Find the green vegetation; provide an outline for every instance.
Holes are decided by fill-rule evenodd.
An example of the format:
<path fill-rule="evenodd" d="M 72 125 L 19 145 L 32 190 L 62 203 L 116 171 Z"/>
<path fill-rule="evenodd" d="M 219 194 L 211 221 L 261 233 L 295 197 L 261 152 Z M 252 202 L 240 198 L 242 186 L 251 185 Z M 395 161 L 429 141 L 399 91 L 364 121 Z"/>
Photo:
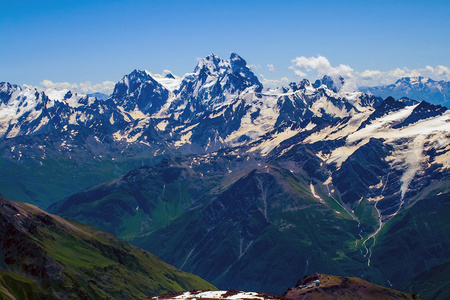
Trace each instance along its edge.
<path fill-rule="evenodd" d="M 25 277 L 17 275 L 12 272 L 8 272 L 0 271 L 0 299 L 44 299 L 45 291 L 40 290 L 37 282 L 31 280 Z"/>
<path fill-rule="evenodd" d="M 52 206 L 51 211 L 110 232 L 156 254 L 170 264 L 201 276 L 221 288 L 235 288 L 281 294 L 293 279 L 315 272 L 360 276 L 382 285 L 392 283 L 394 287 L 409 291 L 409 279 L 445 261 L 450 255 L 447 242 L 450 229 L 445 199 L 448 186 L 436 185 L 417 197 L 429 196 L 407 207 L 392 220 L 388 222 L 374 239 L 361 243 L 378 228 L 378 212 L 366 199 L 382 191 L 371 192 L 361 199 L 362 190 L 354 194 L 355 202 L 344 202 L 345 196 L 338 188 L 330 194 L 323 182 L 329 175 L 320 171 L 318 163 L 310 170 L 321 178 L 312 177 L 289 160 L 285 169 L 280 162 L 252 163 L 253 170 L 247 172 L 249 165 L 240 168 L 238 160 L 227 163 L 228 156 L 217 155 L 213 158 L 198 157 L 167 159 L 152 167 L 140 167 L 119 178 L 74 195 Z M 380 182 L 378 174 L 372 174 L 366 185 Z M 301 163 L 318 157 L 305 157 L 296 154 Z M 354 181 L 346 179 L 352 190 Z M 329 186 L 337 188 L 333 180 Z M 227 171 L 231 164 L 235 169 Z M 315 192 L 310 191 L 313 182 Z M 355 176 L 362 176 L 361 170 Z"/>
<path fill-rule="evenodd" d="M 336 217 L 335 211 L 311 196 L 311 192 L 301 183 L 290 177 L 289 192 L 285 192 L 285 180 L 278 170 L 268 172 L 252 172 L 226 188 L 220 194 L 211 196 L 212 201 L 181 215 L 165 226 L 136 238 L 132 242 L 155 253 L 167 262 L 198 274 L 222 289 L 235 288 L 273 293 L 281 293 L 292 284 L 291 280 L 312 272 L 325 270 L 331 273 L 343 274 L 357 270 L 361 274 L 365 274 L 366 262 L 358 250 L 350 249 L 349 245 L 353 246 L 359 232 L 356 221 L 349 218 Z"/>
<path fill-rule="evenodd" d="M 373 232 L 378 226 L 378 214 L 375 207 L 369 203 L 364 197 L 358 204 L 354 210 L 354 212 L 359 221 L 366 226 L 368 226 Z"/>
<path fill-rule="evenodd" d="M 406 290 L 419 294 L 425 299 L 448 299 L 444 297 L 435 297 L 431 295 L 448 295 L 450 291 L 450 286 L 446 284 L 439 284 L 441 278 L 448 280 L 449 276 L 448 259 L 450 255 L 450 241 L 449 237 L 450 227 L 450 193 L 439 192 L 438 194 L 432 193 L 427 197 L 419 201 L 408 210 L 403 211 L 394 219 L 387 223 L 381 231 L 373 251 L 372 263 L 374 267 L 378 268 L 395 286 L 399 286 Z"/>
<path fill-rule="evenodd" d="M 423 299 L 450 299 L 450 260 L 443 263 L 433 267 L 428 270 L 423 272 L 412 279 L 408 285 L 408 290 L 415 293 Z"/>
<path fill-rule="evenodd" d="M 89 226 L 48 214 L 34 206 L 1 198 L 2 205 L 1 218 L 2 232 L 1 241 L 2 251 L 7 267 L 0 275 L 1 282 L 0 291 L 5 299 L 14 294 L 20 298 L 31 298 L 28 294 L 43 295 L 48 299 L 66 298 L 71 299 L 82 298 L 103 299 L 110 298 L 133 299 L 169 292 L 196 289 L 215 289 L 215 287 L 194 275 L 182 272 L 166 264 L 149 252 L 128 244 L 112 235 Z"/>
<path fill-rule="evenodd" d="M 165 226 L 171 221 L 189 208 L 194 198 L 198 198 L 201 194 L 196 192 L 197 188 L 191 181 L 188 173 L 178 167 L 163 164 L 155 167 L 143 167 L 126 174 L 117 180 L 106 183 L 72 196 L 64 201 L 51 206 L 49 210 L 63 216 L 75 219 L 80 222 L 86 223 L 95 226 L 127 240 Z"/>

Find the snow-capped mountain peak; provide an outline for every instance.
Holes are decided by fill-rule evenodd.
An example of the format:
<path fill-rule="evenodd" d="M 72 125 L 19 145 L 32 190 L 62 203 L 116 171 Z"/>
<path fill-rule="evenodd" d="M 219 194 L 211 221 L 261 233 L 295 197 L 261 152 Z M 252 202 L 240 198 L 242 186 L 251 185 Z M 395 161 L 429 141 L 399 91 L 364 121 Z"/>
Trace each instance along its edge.
<path fill-rule="evenodd" d="M 136 69 L 129 74 L 124 76 L 115 86 L 113 94 L 114 98 L 122 97 L 127 94 L 131 94 L 136 91 L 142 83 L 149 81 L 153 82 L 154 80 L 149 72 Z"/>
<path fill-rule="evenodd" d="M 117 83 L 111 96 L 114 101 L 126 111 L 132 111 L 139 110 L 140 112 L 152 114 L 159 110 L 161 107 L 167 100 L 169 96 L 169 91 L 164 86 L 154 79 L 148 71 L 134 70 L 133 72 L 125 76 Z"/>
<path fill-rule="evenodd" d="M 417 86 L 436 83 L 437 82 L 427 77 L 424 77 L 420 76 L 418 77 L 404 77 L 396 81 L 395 86 L 406 85 L 404 84 L 418 87 Z"/>
<path fill-rule="evenodd" d="M 241 92 L 247 87 L 254 86 L 258 90 L 262 89 L 262 85 L 247 65 L 245 60 L 235 53 L 232 53 L 229 60 L 223 60 L 213 53 L 200 61 L 194 70 L 195 77 L 187 76 L 186 79 L 192 79 L 202 84 L 206 84 L 208 86 L 212 86 L 218 83 L 230 93 Z"/>
<path fill-rule="evenodd" d="M 216 54 L 213 53 L 201 59 L 200 60 L 194 70 L 194 73 L 199 73 L 203 70 L 205 72 L 214 73 L 218 72 L 220 67 L 219 65 L 223 62 Z"/>
<path fill-rule="evenodd" d="M 57 101 L 60 102 L 66 102 L 69 106 L 74 108 L 82 106 L 91 104 L 95 101 L 95 97 L 90 97 L 84 94 L 73 93 L 67 89 L 62 89 L 60 90 L 52 88 L 44 90 L 44 93 L 48 98 L 51 102 Z"/>
<path fill-rule="evenodd" d="M 325 75 L 324 76 L 322 79 L 318 79 L 314 82 L 313 87 L 318 88 L 319 88 L 323 85 L 327 88 L 337 93 L 341 88 L 344 84 L 344 78 L 340 76 L 339 77 L 338 79 L 333 79 L 331 76 Z"/>
<path fill-rule="evenodd" d="M 204 113 L 230 102 L 248 92 L 258 92 L 262 90 L 262 85 L 243 59 L 235 53 L 231 53 L 230 59 L 224 60 L 213 54 L 201 59 L 195 68 L 193 73 L 186 74 L 182 79 L 179 89 L 174 91 L 174 97 L 169 99 L 170 105 L 163 107 L 164 112 L 159 115 L 173 115 L 176 119 L 185 121 L 197 119 L 197 114 L 203 115 Z"/>

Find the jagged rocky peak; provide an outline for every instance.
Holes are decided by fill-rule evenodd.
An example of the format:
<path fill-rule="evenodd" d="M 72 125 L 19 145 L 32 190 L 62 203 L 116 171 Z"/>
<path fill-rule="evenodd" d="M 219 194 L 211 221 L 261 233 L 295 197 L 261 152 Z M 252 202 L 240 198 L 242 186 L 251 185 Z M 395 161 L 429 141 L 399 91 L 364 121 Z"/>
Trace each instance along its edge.
<path fill-rule="evenodd" d="M 314 82 L 313 86 L 314 88 L 318 88 L 322 85 L 324 85 L 331 90 L 335 92 L 338 92 L 340 88 L 344 85 L 344 78 L 341 76 L 340 75 L 337 81 L 330 76 L 326 75 L 321 79 L 319 79 Z"/>
<path fill-rule="evenodd" d="M 0 82 L 0 102 L 3 103 L 7 103 L 11 96 L 13 92 L 17 90 L 21 90 L 21 88 L 19 86 L 10 84 L 11 83 L 5 82 Z"/>
<path fill-rule="evenodd" d="M 167 100 L 169 96 L 169 91 L 154 79 L 149 72 L 136 69 L 129 74 L 124 76 L 116 85 L 113 93 L 111 97 L 118 105 L 123 107 L 126 111 L 132 111 L 137 109 L 145 113 L 153 113 L 159 110 L 159 109 Z"/>
<path fill-rule="evenodd" d="M 220 58 L 214 53 L 200 60 L 192 73 L 185 74 L 178 89 L 174 91 L 174 98 L 167 112 L 171 113 L 176 112 L 178 120 L 192 120 L 198 117 L 198 112 L 210 111 L 220 105 L 235 100 L 248 90 L 258 92 L 262 90 L 263 86 L 241 57 L 235 53 L 232 53 L 229 59 L 224 60 Z"/>
<path fill-rule="evenodd" d="M 399 128 L 407 126 L 411 124 L 413 124 L 421 120 L 432 118 L 440 116 L 445 113 L 448 109 L 447 108 L 440 105 L 434 105 L 424 101 L 421 102 L 416 106 L 410 115 L 401 123 L 393 127 L 395 128 Z"/>
<path fill-rule="evenodd" d="M 388 114 L 392 112 L 398 111 L 402 109 L 408 105 L 401 101 L 397 101 L 392 97 L 387 97 L 376 109 L 369 118 L 368 120 L 373 120 L 380 117 Z"/>
<path fill-rule="evenodd" d="M 212 73 L 218 72 L 220 68 L 219 66 L 222 61 L 216 54 L 212 53 L 199 61 L 197 65 L 194 70 L 194 73 L 198 73 L 202 71 Z"/>
<path fill-rule="evenodd" d="M 73 95 L 73 94 L 70 90 L 66 92 L 63 98 L 65 100 L 70 99 Z"/>
<path fill-rule="evenodd" d="M 116 98 L 125 96 L 126 94 L 130 94 L 140 87 L 141 84 L 147 81 L 151 81 L 156 82 L 148 72 L 136 69 L 129 74 L 124 76 L 115 86 L 112 96 Z"/>
<path fill-rule="evenodd" d="M 26 111 L 32 110 L 34 106 L 41 102 L 45 100 L 46 96 L 42 91 L 41 93 L 35 88 L 21 87 L 17 85 L 6 82 L 2 82 L 0 85 L 0 104 L 6 104 L 9 108 L 5 106 L 3 110 L 0 113 L 0 119 L 6 115 L 10 117 L 19 116 L 23 114 Z M 15 111 L 13 114 L 13 109 Z"/>
<path fill-rule="evenodd" d="M 234 74 L 238 74 L 245 78 L 253 85 L 259 86 L 260 89 L 262 89 L 262 85 L 259 81 L 258 79 L 247 65 L 246 61 L 236 53 L 234 51 L 230 56 L 230 60 L 232 69 Z"/>
<path fill-rule="evenodd" d="M 285 92 L 289 91 L 287 90 L 293 90 L 291 91 L 295 92 L 299 90 L 303 90 L 307 88 L 308 87 L 312 87 L 311 82 L 307 79 L 303 79 L 303 80 L 297 83 L 298 82 L 293 82 L 289 83 L 288 87 L 284 87 L 283 90 Z"/>
<path fill-rule="evenodd" d="M 9 93 L 13 90 L 17 90 L 16 89 L 22 90 L 21 89 L 18 85 L 12 84 L 11 84 L 8 82 L 0 82 L 0 95 L 4 94 L 5 93 Z"/>
<path fill-rule="evenodd" d="M 216 84 L 220 84 L 223 90 L 226 90 L 231 93 L 240 92 L 246 88 L 254 85 L 256 90 L 262 90 L 262 85 L 254 74 L 247 65 L 246 61 L 237 54 L 233 52 L 228 60 L 221 60 L 216 54 L 212 54 L 200 60 L 198 64 L 194 70 L 194 74 L 199 75 L 196 79 L 200 80 L 202 84 L 206 84 L 209 86 L 214 80 Z"/>
<path fill-rule="evenodd" d="M 8 103 L 12 97 L 14 101 L 18 100 L 18 102 L 23 102 L 27 97 L 34 98 L 39 98 L 39 92 L 34 88 L 22 87 L 15 84 L 12 84 L 8 82 L 0 82 L 0 103 Z"/>
<path fill-rule="evenodd" d="M 164 78 L 171 79 L 175 79 L 174 75 L 172 73 L 168 72 L 166 74 L 165 72 Z"/>

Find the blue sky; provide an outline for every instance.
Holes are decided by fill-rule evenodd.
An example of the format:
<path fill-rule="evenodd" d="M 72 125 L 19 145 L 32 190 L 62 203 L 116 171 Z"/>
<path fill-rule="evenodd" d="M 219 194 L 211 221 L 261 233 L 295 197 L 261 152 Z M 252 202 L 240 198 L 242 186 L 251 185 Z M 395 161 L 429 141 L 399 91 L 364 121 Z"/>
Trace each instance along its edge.
<path fill-rule="evenodd" d="M 281 85 L 289 81 L 297 81 L 304 77 L 312 79 L 327 72 L 345 72 L 359 80 L 358 84 L 386 83 L 401 75 L 427 75 L 433 78 L 450 80 L 448 69 L 450 65 L 450 1 L 240 1 L 83 1 L 25 1 L 1 1 L 0 24 L 1 39 L 0 52 L 0 80 L 22 85 L 42 86 L 42 82 L 76 84 L 90 82 L 99 89 L 104 82 L 116 82 L 134 69 L 145 69 L 159 74 L 167 69 L 180 76 L 193 70 L 199 58 L 214 52 L 222 58 L 228 58 L 231 52 L 236 52 L 244 58 L 258 77 L 264 82 Z"/>

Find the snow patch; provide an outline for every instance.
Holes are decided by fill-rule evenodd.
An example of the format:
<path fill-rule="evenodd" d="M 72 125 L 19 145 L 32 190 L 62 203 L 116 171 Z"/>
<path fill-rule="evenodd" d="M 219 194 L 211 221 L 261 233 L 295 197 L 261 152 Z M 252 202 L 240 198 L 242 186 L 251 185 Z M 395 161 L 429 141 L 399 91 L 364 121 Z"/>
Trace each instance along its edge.
<path fill-rule="evenodd" d="M 176 79 L 178 78 L 172 79 L 174 78 L 160 78 L 152 75 L 152 78 L 168 90 L 172 92 L 178 89 L 179 89 L 180 86 L 182 82 L 182 79 L 180 78 Z"/>
<path fill-rule="evenodd" d="M 190 140 L 192 135 L 192 131 L 190 131 L 185 134 L 183 134 L 180 138 L 180 140 L 175 142 L 174 145 L 174 146 L 178 148 L 187 143 L 191 144 Z"/>
<path fill-rule="evenodd" d="M 165 121 L 162 121 L 155 126 L 161 131 L 164 131 L 169 123 L 168 120 L 163 120 Z"/>
<path fill-rule="evenodd" d="M 369 186 L 369 189 L 378 189 L 382 187 L 383 187 L 384 183 L 383 184 L 383 179 L 382 181 L 381 179 L 379 183 L 375 185 Z"/>
<path fill-rule="evenodd" d="M 180 300 L 207 299 L 251 299 L 260 300 L 269 299 L 265 296 L 259 293 L 253 292 L 246 292 L 242 291 L 235 293 L 234 292 L 227 296 L 227 291 L 188 291 L 176 296 L 160 298 L 157 295 L 149 299 L 155 300 L 158 299 L 176 300 Z"/>
<path fill-rule="evenodd" d="M 253 152 L 259 149 L 261 153 L 264 157 L 265 156 L 283 141 L 288 139 L 296 135 L 296 134 L 300 132 L 299 130 L 292 130 L 291 128 L 287 128 L 286 130 L 274 136 L 275 137 L 264 141 L 258 145 L 248 150 L 248 152 Z"/>
<path fill-rule="evenodd" d="M 323 199 L 320 196 L 316 194 L 315 189 L 315 188 L 312 182 L 310 184 L 310 188 L 311 192 L 314 197 L 314 198 L 318 199 L 321 203 L 324 203 Z"/>

